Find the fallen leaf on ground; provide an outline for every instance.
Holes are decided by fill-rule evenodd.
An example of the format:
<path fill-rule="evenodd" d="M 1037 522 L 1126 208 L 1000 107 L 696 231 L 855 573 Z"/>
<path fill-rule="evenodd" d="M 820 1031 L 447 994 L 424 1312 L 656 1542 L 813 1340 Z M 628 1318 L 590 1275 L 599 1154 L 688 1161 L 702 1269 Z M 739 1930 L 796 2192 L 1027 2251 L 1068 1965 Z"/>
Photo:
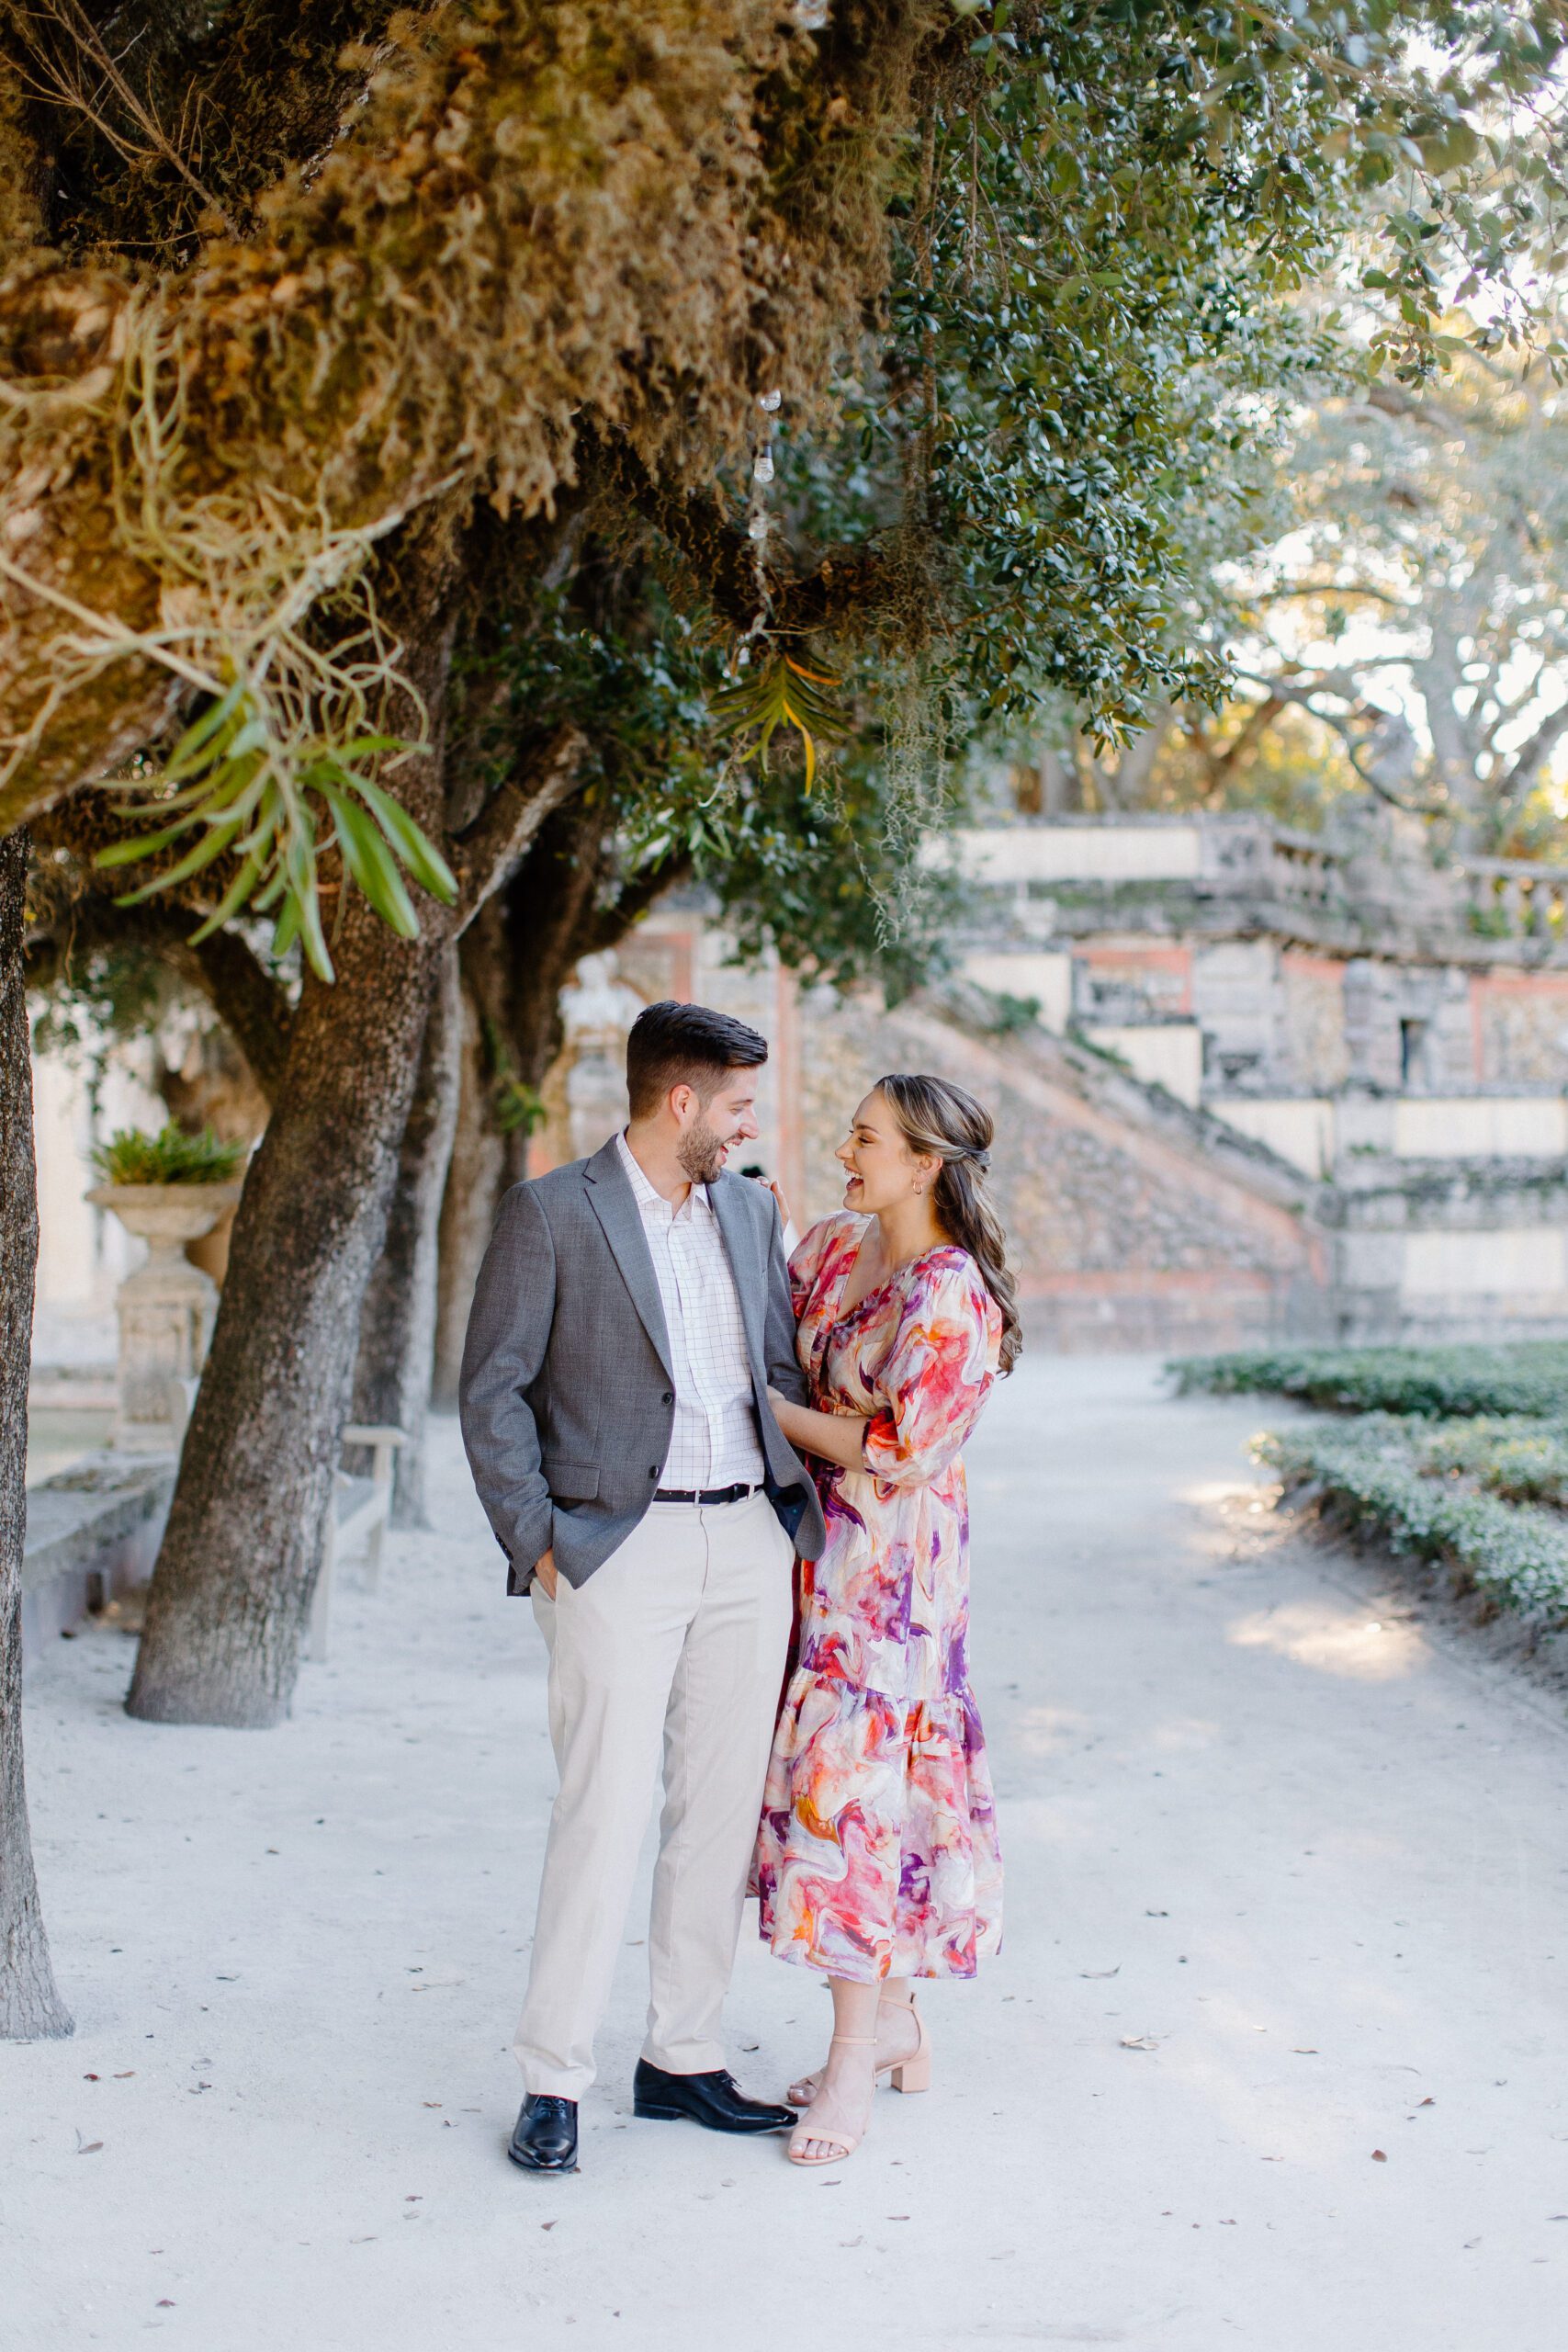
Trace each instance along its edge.
<path fill-rule="evenodd" d="M 1388 2159 L 1385 2152 L 1380 2149 L 1374 2149 L 1371 2153 L 1371 2160 L 1382 2163 L 1386 2163 Z"/>
<path fill-rule="evenodd" d="M 557 2224 L 555 2220 L 552 2220 L 540 2224 L 542 2230 L 547 2231 L 553 2229 Z"/>
<path fill-rule="evenodd" d="M 1297 2046 L 1292 2049 L 1292 2054 L 1320 2054 L 1317 2049 L 1312 2046 Z"/>
<path fill-rule="evenodd" d="M 77 2153 L 84 2154 L 100 2152 L 105 2144 L 100 2141 L 96 2141 L 90 2143 L 79 2144 Z"/>
<path fill-rule="evenodd" d="M 1083 1979 L 1098 1981 L 1115 1977 L 1119 1973 L 1119 1965 L 1104 1971 L 1088 1972 L 1078 1972 Z"/>
<path fill-rule="evenodd" d="M 1156 2051 L 1159 2045 L 1156 2038 L 1149 2036 L 1121 2037 L 1120 2046 L 1125 2049 L 1139 2051 Z"/>
<path fill-rule="evenodd" d="M 1417 2102 L 1418 2108 L 1431 2107 L 1436 2103 L 1434 2098 L 1429 2096 Z"/>
<path fill-rule="evenodd" d="M 116 2074 L 114 2079 L 120 2080 L 133 2078 L 136 2070 L 128 2070 L 122 2073 Z"/>
<path fill-rule="evenodd" d="M 159 2299 L 156 2308 L 176 2308 L 175 2302 L 170 2299 Z"/>

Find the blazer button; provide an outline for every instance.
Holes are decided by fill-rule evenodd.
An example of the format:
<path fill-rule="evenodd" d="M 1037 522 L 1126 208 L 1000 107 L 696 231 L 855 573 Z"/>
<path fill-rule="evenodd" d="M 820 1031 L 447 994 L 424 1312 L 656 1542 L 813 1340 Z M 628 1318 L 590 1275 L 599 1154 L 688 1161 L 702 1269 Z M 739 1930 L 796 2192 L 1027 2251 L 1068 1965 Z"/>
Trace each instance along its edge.
<path fill-rule="evenodd" d="M 661 1403 L 666 1406 L 673 1405 L 674 1399 L 673 1392 L 666 1391 L 661 1394 Z"/>
<path fill-rule="evenodd" d="M 659 1471 L 657 1465 L 649 1468 L 649 1476 L 652 1480 L 657 1481 Z"/>

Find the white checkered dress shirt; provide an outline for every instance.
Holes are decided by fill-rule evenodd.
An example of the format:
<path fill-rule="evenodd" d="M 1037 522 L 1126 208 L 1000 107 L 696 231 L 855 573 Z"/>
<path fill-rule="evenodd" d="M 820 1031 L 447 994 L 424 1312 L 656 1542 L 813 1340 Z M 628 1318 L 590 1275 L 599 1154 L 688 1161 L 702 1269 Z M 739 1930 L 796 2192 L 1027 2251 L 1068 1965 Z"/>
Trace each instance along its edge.
<path fill-rule="evenodd" d="M 661 1299 L 669 1340 L 676 1400 L 671 1442 L 659 1481 L 660 1487 L 681 1490 L 714 1489 L 739 1483 L 761 1486 L 765 1466 L 754 1421 L 753 1395 L 740 1310 L 727 1250 L 705 1187 L 693 1186 L 678 1213 L 650 1182 L 622 1136 L 618 1139 L 620 1155 L 641 1215 Z"/>

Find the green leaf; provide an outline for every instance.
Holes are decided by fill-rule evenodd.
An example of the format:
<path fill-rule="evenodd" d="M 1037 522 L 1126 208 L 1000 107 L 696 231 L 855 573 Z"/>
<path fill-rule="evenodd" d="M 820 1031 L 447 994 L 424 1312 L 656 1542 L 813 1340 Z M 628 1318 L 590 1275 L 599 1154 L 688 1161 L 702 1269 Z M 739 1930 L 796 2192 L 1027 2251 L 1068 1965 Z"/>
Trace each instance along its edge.
<path fill-rule="evenodd" d="M 345 778 L 345 786 L 359 795 L 367 803 L 393 848 L 417 881 L 443 904 L 453 905 L 457 896 L 457 882 L 446 860 L 402 806 L 372 779 L 355 774 Z"/>
<path fill-rule="evenodd" d="M 118 899 L 117 904 L 127 905 L 140 903 L 157 892 L 175 887 L 203 870 L 231 844 L 245 820 L 242 816 L 229 818 L 225 822 L 214 826 L 209 835 L 171 868 L 154 877 L 137 890 Z"/>
<path fill-rule="evenodd" d="M 299 933 L 299 909 L 296 901 L 289 898 L 286 902 L 274 931 L 270 952 L 275 959 L 281 959 Z"/>
<path fill-rule="evenodd" d="M 180 736 L 164 770 L 165 778 L 174 782 L 209 764 L 214 753 L 210 747 L 225 723 L 236 714 L 246 694 L 243 685 L 238 681 L 214 701 Z"/>
<path fill-rule="evenodd" d="M 107 847 L 94 854 L 94 865 L 99 868 L 111 868 L 142 860 L 162 851 L 199 821 L 193 814 L 156 832 Z"/>
<path fill-rule="evenodd" d="M 197 944 L 212 935 L 235 916 L 249 900 L 262 872 L 264 862 L 259 854 L 254 852 L 243 864 L 220 904 L 196 932 L 191 934 L 190 944 Z"/>
<path fill-rule="evenodd" d="M 373 820 L 339 788 L 325 786 L 324 792 L 331 809 L 334 829 L 348 870 L 378 914 L 399 934 L 408 939 L 419 936 L 419 922 L 392 854 Z"/>

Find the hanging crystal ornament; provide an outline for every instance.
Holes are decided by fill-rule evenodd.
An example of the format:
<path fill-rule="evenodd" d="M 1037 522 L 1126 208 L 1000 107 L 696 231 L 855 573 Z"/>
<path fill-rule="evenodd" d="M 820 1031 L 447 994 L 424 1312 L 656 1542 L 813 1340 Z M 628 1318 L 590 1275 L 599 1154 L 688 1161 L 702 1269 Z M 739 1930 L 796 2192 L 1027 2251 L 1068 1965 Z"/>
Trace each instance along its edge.
<path fill-rule="evenodd" d="M 757 405 L 762 419 L 759 441 L 754 447 L 747 532 L 753 548 L 753 569 L 757 593 L 757 607 L 742 644 L 742 660 L 750 644 L 764 635 L 771 605 L 764 554 L 772 520 L 767 511 L 767 492 L 776 475 L 771 446 L 777 414 L 782 404 L 782 392 L 775 388 L 758 396 Z"/>

